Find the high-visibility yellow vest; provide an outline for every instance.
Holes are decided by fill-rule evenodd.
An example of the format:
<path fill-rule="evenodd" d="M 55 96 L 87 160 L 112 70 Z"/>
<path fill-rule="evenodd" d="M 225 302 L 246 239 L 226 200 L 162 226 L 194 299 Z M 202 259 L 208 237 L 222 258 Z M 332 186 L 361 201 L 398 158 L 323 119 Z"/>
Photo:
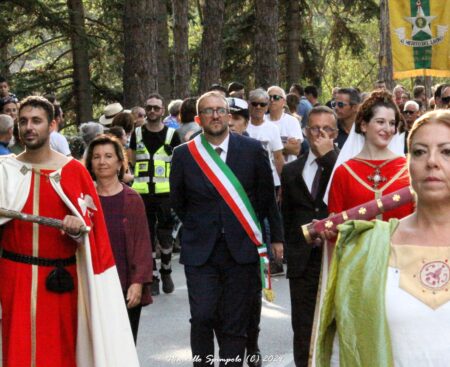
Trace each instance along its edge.
<path fill-rule="evenodd" d="M 142 126 L 136 128 L 135 132 L 136 136 L 136 161 L 134 169 L 134 181 L 132 185 L 132 188 L 141 194 L 149 194 L 149 183 L 154 182 L 155 194 L 161 194 L 170 192 L 169 178 L 172 155 L 168 155 L 165 149 L 165 145 L 170 145 L 175 131 L 173 128 L 168 128 L 166 135 L 164 144 L 151 156 L 143 142 L 142 135 Z M 150 160 L 153 160 L 154 169 L 152 173 L 149 172 Z"/>

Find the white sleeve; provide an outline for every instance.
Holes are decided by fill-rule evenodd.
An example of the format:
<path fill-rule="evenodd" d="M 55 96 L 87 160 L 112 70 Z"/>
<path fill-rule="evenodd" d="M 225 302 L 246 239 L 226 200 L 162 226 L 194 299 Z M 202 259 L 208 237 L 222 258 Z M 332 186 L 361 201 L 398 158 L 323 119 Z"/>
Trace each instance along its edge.
<path fill-rule="evenodd" d="M 273 152 L 281 150 L 285 147 L 284 146 L 282 142 L 280 130 L 276 125 L 272 124 L 269 125 L 269 122 L 266 122 L 270 128 L 270 138 L 271 136 L 270 143 L 270 147 Z"/>
<path fill-rule="evenodd" d="M 296 118 L 292 116 L 288 116 L 290 117 L 288 121 L 287 128 L 288 126 L 288 135 L 289 137 L 293 137 L 300 140 L 301 143 L 304 139 L 303 134 L 301 129 L 300 124 Z"/>

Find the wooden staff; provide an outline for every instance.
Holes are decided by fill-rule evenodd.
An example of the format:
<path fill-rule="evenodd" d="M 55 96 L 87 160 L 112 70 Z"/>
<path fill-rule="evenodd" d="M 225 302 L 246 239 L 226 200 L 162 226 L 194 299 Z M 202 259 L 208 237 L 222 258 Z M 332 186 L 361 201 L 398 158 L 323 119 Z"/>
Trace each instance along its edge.
<path fill-rule="evenodd" d="M 17 219 L 42 225 L 45 225 L 63 230 L 63 221 L 61 220 L 48 217 L 41 216 L 28 214 L 13 210 L 5 209 L 0 207 L 0 217 L 4 217 L 13 219 Z M 83 225 L 80 229 L 80 232 L 84 234 L 89 232 L 91 228 Z"/>
<path fill-rule="evenodd" d="M 388 211 L 414 201 L 414 193 L 410 187 L 404 187 L 404 188 L 383 196 L 381 198 L 370 201 L 322 220 L 304 225 L 301 228 L 305 238 L 308 243 L 313 243 L 315 238 L 319 237 L 321 233 L 326 230 L 337 231 L 336 226 L 348 220 L 353 220 L 357 219 L 362 220 L 369 220 L 386 211 Z"/>

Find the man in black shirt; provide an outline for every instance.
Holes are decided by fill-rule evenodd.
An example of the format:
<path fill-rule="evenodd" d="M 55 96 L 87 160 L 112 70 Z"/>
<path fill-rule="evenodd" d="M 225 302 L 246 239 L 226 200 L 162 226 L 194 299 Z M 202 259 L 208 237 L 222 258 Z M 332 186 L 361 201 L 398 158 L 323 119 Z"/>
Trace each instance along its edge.
<path fill-rule="evenodd" d="M 152 93 L 147 100 L 145 108 L 147 119 L 144 125 L 136 128 L 131 137 L 130 146 L 135 178 L 132 187 L 141 194 L 146 208 L 148 222 L 152 240 L 154 258 L 155 260 L 155 247 L 157 238 L 161 247 L 161 267 L 160 271 L 162 283 L 162 288 L 165 293 L 172 293 L 175 288 L 171 277 L 171 259 L 173 247 L 173 243 L 171 235 L 174 223 L 173 217 L 170 209 L 169 198 L 170 189 L 169 180 L 171 161 L 173 149 L 180 144 L 180 140 L 174 129 L 163 125 L 164 107 L 163 99 L 158 93 Z M 156 272 L 156 264 L 154 259 L 154 276 L 152 290 L 153 295 L 159 294 L 159 279 Z"/>

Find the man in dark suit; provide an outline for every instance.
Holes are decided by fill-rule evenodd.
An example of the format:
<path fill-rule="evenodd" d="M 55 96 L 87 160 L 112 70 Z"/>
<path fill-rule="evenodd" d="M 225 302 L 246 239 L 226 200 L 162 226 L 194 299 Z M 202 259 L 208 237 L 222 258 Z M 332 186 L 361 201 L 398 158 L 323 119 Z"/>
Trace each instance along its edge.
<path fill-rule="evenodd" d="M 257 248 L 222 196 L 211 182 L 192 155 L 188 145 L 196 140 L 175 149 L 172 161 L 172 169 L 170 178 L 172 207 L 183 223 L 182 241 L 180 261 L 185 267 L 191 314 L 191 344 L 194 366 L 212 366 L 211 360 L 214 356 L 214 333 L 218 337 L 220 366 L 242 366 L 246 341 L 246 334 L 255 295 L 260 289 L 259 274 L 259 258 Z M 266 152 L 258 141 L 242 136 L 229 133 L 228 125 L 231 117 L 226 99 L 216 92 L 208 92 L 197 100 L 197 113 L 206 141 L 233 172 L 245 191 L 259 219 L 266 217 L 269 209 L 275 199 L 272 174 Z M 282 258 L 282 244 L 274 247 L 275 256 Z M 202 138 L 198 135 L 197 142 Z"/>
<path fill-rule="evenodd" d="M 297 367 L 308 366 L 311 334 L 321 265 L 322 251 L 320 246 L 313 246 L 307 243 L 301 231 L 301 226 L 314 220 L 328 217 L 327 207 L 323 200 L 325 191 L 338 155 L 338 151 L 333 142 L 337 135 L 337 119 L 334 111 L 325 106 L 313 107 L 309 114 L 307 125 L 305 129 L 310 148 L 309 152 L 303 154 L 296 160 L 284 166 L 281 177 L 282 199 L 282 213 L 286 239 L 287 275 L 290 285 L 292 324 L 294 335 L 294 360 Z"/>

